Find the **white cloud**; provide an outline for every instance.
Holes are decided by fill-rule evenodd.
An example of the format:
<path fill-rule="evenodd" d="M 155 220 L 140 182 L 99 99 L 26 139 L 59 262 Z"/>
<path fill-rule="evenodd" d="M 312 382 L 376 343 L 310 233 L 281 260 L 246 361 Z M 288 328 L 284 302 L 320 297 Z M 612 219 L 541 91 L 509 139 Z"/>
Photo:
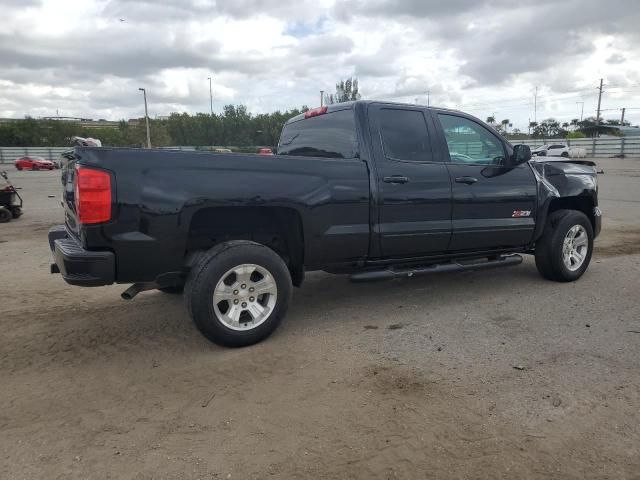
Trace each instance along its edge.
<path fill-rule="evenodd" d="M 598 0 L 544 0 L 530 3 L 507 0 L 354 0 L 347 2 L 326 0 L 29 0 L 0 0 L 3 14 L 0 25 L 0 116 L 49 116 L 57 110 L 63 115 L 114 119 L 141 116 L 142 104 L 138 87 L 147 87 L 151 115 L 165 115 L 173 111 L 202 112 L 209 111 L 209 76 L 213 77 L 214 109 L 219 112 L 226 103 L 244 103 L 255 113 L 318 103 L 319 89 L 330 91 L 338 80 L 357 74 L 364 98 L 426 103 L 427 89 L 433 104 L 462 109 L 483 118 L 494 113 L 523 129 L 533 114 L 533 90 L 539 86 L 538 119 L 554 116 L 563 121 L 576 117 L 579 108 L 575 103 L 585 101 L 585 115 L 594 115 L 596 99 L 595 88 L 600 76 L 608 83 L 602 105 L 616 117 L 615 107 L 640 107 L 640 54 L 636 47 L 639 39 L 640 3 L 635 0 L 620 0 L 614 9 Z M 626 118 L 640 123 L 640 110 L 628 110 Z"/>

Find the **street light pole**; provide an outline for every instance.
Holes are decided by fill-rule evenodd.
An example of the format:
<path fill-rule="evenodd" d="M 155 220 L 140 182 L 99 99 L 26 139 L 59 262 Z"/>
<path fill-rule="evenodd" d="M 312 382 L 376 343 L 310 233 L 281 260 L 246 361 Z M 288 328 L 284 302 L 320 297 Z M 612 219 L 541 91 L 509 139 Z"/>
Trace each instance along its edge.
<path fill-rule="evenodd" d="M 149 122 L 148 111 L 147 104 L 146 91 L 143 87 L 138 89 L 143 92 L 145 109 L 146 132 L 147 142 L 147 148 L 150 149 L 151 147 L 150 133 Z"/>
<path fill-rule="evenodd" d="M 323 107 L 323 102 L 324 90 L 320 90 L 320 107 Z"/>
<path fill-rule="evenodd" d="M 209 82 L 210 96 L 210 109 L 211 115 L 213 118 L 213 109 L 212 90 L 212 78 L 210 77 L 208 77 Z"/>

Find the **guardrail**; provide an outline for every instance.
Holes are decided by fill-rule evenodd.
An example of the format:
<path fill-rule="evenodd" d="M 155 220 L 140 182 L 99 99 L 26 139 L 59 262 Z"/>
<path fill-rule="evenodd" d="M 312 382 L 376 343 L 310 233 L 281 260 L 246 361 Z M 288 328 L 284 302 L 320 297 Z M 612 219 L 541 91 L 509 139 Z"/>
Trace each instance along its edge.
<path fill-rule="evenodd" d="M 73 147 L 0 147 L 0 163 L 12 163 L 16 159 L 25 156 L 33 156 L 42 157 L 49 160 L 55 161 L 59 161 L 61 153 L 69 150 Z"/>
<path fill-rule="evenodd" d="M 527 139 L 523 141 L 512 140 L 512 143 L 524 143 L 533 148 L 546 144 L 566 142 L 570 147 L 578 147 L 586 149 L 588 157 L 604 158 L 624 156 L 629 157 L 640 157 L 640 137 L 622 137 L 620 138 L 556 139 Z M 13 163 L 14 160 L 23 156 L 36 156 L 55 161 L 59 161 L 61 153 L 67 151 L 73 147 L 0 147 L 0 164 Z M 189 150 L 223 148 L 228 148 L 220 146 L 205 147 L 183 146 L 160 147 L 172 150 Z M 254 147 L 256 152 L 259 147 Z"/>
<path fill-rule="evenodd" d="M 574 139 L 527 139 L 522 142 L 530 146 L 532 149 L 547 144 L 562 143 L 566 143 L 571 147 L 585 148 L 588 157 L 595 157 L 604 158 L 625 156 L 626 157 L 640 157 L 640 137 L 621 137 L 619 138 L 596 138 Z M 512 143 L 519 143 L 517 140 Z"/>

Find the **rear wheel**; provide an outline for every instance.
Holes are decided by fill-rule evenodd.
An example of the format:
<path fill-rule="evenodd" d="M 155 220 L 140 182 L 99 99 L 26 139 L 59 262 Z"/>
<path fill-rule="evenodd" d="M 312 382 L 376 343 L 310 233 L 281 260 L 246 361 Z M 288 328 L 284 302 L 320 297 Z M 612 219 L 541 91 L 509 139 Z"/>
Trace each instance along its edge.
<path fill-rule="evenodd" d="M 569 157 L 569 153 L 567 152 L 562 152 L 561 157 L 567 158 Z"/>
<path fill-rule="evenodd" d="M 21 166 L 17 166 L 16 164 L 16 168 L 19 172 L 20 171 L 23 169 Z"/>
<path fill-rule="evenodd" d="M 32 166 L 32 171 L 34 171 L 39 170 L 39 166 L 35 165 Z"/>
<path fill-rule="evenodd" d="M 14 219 L 20 217 L 23 213 L 21 207 L 13 207 L 11 211 L 12 215 Z"/>
<path fill-rule="evenodd" d="M 12 214 L 11 211 L 4 207 L 0 207 L 0 223 L 5 223 L 9 222 L 12 218 Z"/>
<path fill-rule="evenodd" d="M 588 267 L 593 251 L 593 229 L 591 223 L 583 212 L 572 210 L 559 210 L 550 215 L 541 238 L 536 244 L 535 253 L 536 266 L 541 275 L 547 279 L 562 282 L 574 281 L 581 277 Z"/>
<path fill-rule="evenodd" d="M 198 328 L 208 339 L 223 346 L 238 347 L 254 344 L 269 336 L 278 326 L 288 310 L 292 287 L 290 273 L 284 261 L 271 249 L 263 245 L 248 241 L 232 241 L 216 246 L 204 255 L 190 273 L 185 288 L 185 299 L 188 310 Z"/>

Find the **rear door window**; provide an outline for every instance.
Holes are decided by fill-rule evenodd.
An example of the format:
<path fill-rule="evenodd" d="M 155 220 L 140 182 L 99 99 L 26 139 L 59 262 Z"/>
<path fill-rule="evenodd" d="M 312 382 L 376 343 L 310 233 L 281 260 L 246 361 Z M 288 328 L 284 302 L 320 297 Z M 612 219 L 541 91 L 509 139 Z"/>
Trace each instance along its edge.
<path fill-rule="evenodd" d="M 281 155 L 289 155 L 334 158 L 354 158 L 358 157 L 356 127 L 353 109 L 344 109 L 293 122 L 286 124 L 281 135 L 277 153 Z"/>
<path fill-rule="evenodd" d="M 395 160 L 423 162 L 432 161 L 432 152 L 427 127 L 423 113 L 419 111 L 402 109 L 384 108 L 379 111 L 380 133 L 385 156 L 390 159 Z"/>

